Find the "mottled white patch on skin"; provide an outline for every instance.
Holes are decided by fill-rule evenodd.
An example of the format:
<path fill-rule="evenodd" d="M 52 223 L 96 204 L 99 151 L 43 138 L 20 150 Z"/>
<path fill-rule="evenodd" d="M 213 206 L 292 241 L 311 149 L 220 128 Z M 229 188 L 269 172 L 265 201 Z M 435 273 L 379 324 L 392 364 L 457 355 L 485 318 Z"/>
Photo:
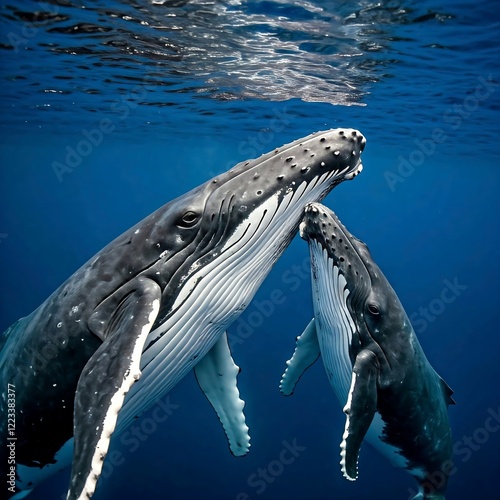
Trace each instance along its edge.
<path fill-rule="evenodd" d="M 287 367 L 280 382 L 280 391 L 285 395 L 291 395 L 299 379 L 305 371 L 308 368 L 317 360 L 320 354 L 320 350 L 316 330 L 315 321 L 313 318 L 304 331 L 296 341 L 296 347 L 291 359 L 286 362 Z"/>
<path fill-rule="evenodd" d="M 237 379 L 240 369 L 234 362 L 231 355 L 226 334 L 223 334 L 209 352 L 199 362 L 194 369 L 198 383 L 216 412 L 222 424 L 228 439 L 231 451 L 236 456 L 243 456 L 249 451 L 250 445 L 249 429 L 245 422 L 245 417 L 243 411 L 245 405 L 244 401 L 240 399 L 237 384 Z"/>
<path fill-rule="evenodd" d="M 144 343 L 158 314 L 160 305 L 160 301 L 157 299 L 152 302 L 152 308 L 147 322 L 142 328 L 140 335 L 137 337 L 131 357 L 131 363 L 129 368 L 124 377 L 122 384 L 115 393 L 111 399 L 103 424 L 101 435 L 95 449 L 91 464 L 91 468 L 82 491 L 77 500 L 86 500 L 92 496 L 95 490 L 97 481 L 101 473 L 103 463 L 109 447 L 111 436 L 115 428 L 119 412 L 122 407 L 125 397 L 130 388 L 141 376 L 140 363 L 141 356 Z M 99 427 L 95 429 L 98 431 Z"/>
<path fill-rule="evenodd" d="M 351 481 L 355 481 L 358 475 L 357 470 L 357 461 L 356 464 L 356 473 L 354 477 L 352 477 L 347 473 L 346 466 L 346 452 L 347 444 L 346 442 L 349 435 L 350 421 L 350 410 L 352 402 L 352 398 L 357 376 L 357 374 L 353 372 L 352 377 L 352 381 L 348 396 L 347 402 L 343 410 L 346 415 L 346 421 L 344 433 L 342 438 L 341 449 L 341 461 L 340 461 L 342 473 L 345 478 Z"/>

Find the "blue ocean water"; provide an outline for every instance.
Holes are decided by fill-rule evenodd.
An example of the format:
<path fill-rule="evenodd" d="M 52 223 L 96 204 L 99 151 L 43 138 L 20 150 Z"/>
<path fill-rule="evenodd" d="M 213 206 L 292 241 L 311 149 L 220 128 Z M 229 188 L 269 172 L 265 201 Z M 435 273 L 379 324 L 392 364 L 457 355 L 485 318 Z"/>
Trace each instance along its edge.
<path fill-rule="evenodd" d="M 499 499 L 496 478 L 500 472 L 500 374 L 498 328 L 500 149 L 498 145 L 500 11 L 495 1 L 394 1 L 272 0 L 87 2 L 52 0 L 11 5 L 1 1 L 0 204 L 0 331 L 36 308 L 56 287 L 113 238 L 158 207 L 235 164 L 317 130 L 345 126 L 359 129 L 367 138 L 362 175 L 335 188 L 325 201 L 354 235 L 366 242 L 406 308 L 430 362 L 454 390 L 457 403 L 449 411 L 454 439 L 455 462 L 447 499 Z M 148 498 L 240 500 L 407 499 L 416 485 L 406 472 L 394 468 L 366 444 L 361 451 L 358 480 L 353 484 L 342 477 L 338 460 L 345 419 L 319 362 L 301 380 L 293 397 L 284 398 L 277 386 L 296 339 L 312 316 L 307 244 L 296 237 L 264 283 L 254 300 L 229 331 L 234 359 L 241 368 L 239 383 L 252 439 L 251 453 L 236 459 L 229 452 L 221 426 L 192 376 L 186 377 L 167 397 L 161 423 L 150 411 L 143 415 L 126 439 L 115 438 L 95 500 Z M 62 498 L 67 486 L 69 470 L 50 479 L 29 497 L 34 500 Z"/>

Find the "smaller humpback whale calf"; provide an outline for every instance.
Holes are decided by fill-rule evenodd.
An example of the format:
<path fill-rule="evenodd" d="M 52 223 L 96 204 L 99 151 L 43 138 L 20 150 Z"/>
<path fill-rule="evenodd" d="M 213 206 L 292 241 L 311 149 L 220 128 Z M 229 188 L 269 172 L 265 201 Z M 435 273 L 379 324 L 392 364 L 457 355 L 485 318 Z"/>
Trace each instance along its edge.
<path fill-rule="evenodd" d="M 193 368 L 199 384 L 219 417 L 234 455 L 245 455 L 249 447 L 249 436 L 236 383 L 238 369 L 231 356 L 225 331 L 247 306 L 276 261 L 296 234 L 305 204 L 320 200 L 340 182 L 354 178 L 362 169 L 360 157 L 366 142 L 362 134 L 353 129 L 335 129 L 313 134 L 274 150 L 256 159 L 243 162 L 163 206 L 117 238 L 81 267 L 31 314 L 12 325 L 0 338 L 0 388 L 3 404 L 7 408 L 8 383 L 16 387 L 16 482 L 8 491 L 9 496 L 23 497 L 46 477 L 73 462 L 67 500 L 85 500 L 94 494 L 113 433 L 123 431 L 134 418 L 152 406 Z M 7 418 L 0 420 L 0 447 L 7 450 Z"/>
<path fill-rule="evenodd" d="M 359 450 L 365 438 L 395 465 L 406 469 L 419 482 L 419 491 L 415 499 L 443 499 L 452 465 L 452 442 L 447 407 L 453 403 L 451 390 L 430 365 L 420 345 L 410 322 L 394 290 L 372 258 L 367 246 L 348 232 L 334 213 L 322 204 L 312 203 L 305 208 L 305 214 L 300 227 L 300 236 L 308 242 L 311 260 L 314 318 L 297 340 L 295 351 L 281 380 L 280 389 L 285 396 L 291 394 L 301 375 L 321 355 L 329 381 L 346 414 L 345 428 L 341 445 L 341 466 L 343 474 L 348 480 L 356 480 Z"/>

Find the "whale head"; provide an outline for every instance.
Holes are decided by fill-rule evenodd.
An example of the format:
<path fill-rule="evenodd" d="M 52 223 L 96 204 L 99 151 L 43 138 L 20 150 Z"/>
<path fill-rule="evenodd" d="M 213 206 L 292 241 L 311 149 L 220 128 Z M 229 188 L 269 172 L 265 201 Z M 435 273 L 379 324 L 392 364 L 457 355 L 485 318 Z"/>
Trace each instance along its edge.
<path fill-rule="evenodd" d="M 252 289 L 256 289 L 271 266 L 296 233 L 304 207 L 308 202 L 321 200 L 332 188 L 343 181 L 352 179 L 362 170 L 361 155 L 366 142 L 362 134 L 353 129 L 337 129 L 316 133 L 272 151 L 256 159 L 245 161 L 168 204 L 168 210 L 162 210 L 160 226 L 165 237 L 160 243 L 162 263 L 160 274 L 165 290 L 162 306 L 165 311 L 173 311 L 190 293 L 196 293 L 194 283 L 189 286 L 184 285 L 190 280 L 200 281 L 200 269 L 204 276 L 209 269 L 218 272 L 235 261 L 239 254 L 253 269 L 249 274 Z"/>
<path fill-rule="evenodd" d="M 141 231 L 149 230 L 148 239 L 159 244 L 154 265 L 143 263 L 150 277 L 158 282 L 163 291 L 160 312 L 149 336 L 141 360 L 143 376 L 133 388 L 123 410 L 123 427 L 161 392 L 170 389 L 158 381 L 168 380 L 172 387 L 196 362 L 248 305 L 262 282 L 296 233 L 306 204 L 321 199 L 335 186 L 345 180 L 353 179 L 362 169 L 360 156 L 366 141 L 362 134 L 352 129 L 336 129 L 313 134 L 274 150 L 256 159 L 243 162 L 161 208 L 153 222 L 160 230 L 141 227 Z M 148 391 L 138 391 L 145 385 L 149 386 Z"/>
<path fill-rule="evenodd" d="M 343 361 L 350 366 L 361 349 L 367 348 L 380 354 L 379 359 L 396 373 L 398 366 L 404 366 L 404 353 L 412 352 L 405 347 L 413 333 L 413 329 L 396 293 L 373 259 L 367 245 L 351 234 L 341 222 L 335 213 L 320 203 L 312 203 L 306 206 L 303 220 L 300 226 L 300 234 L 309 244 L 315 293 L 324 302 L 318 306 L 315 316 L 318 321 L 336 322 L 336 331 L 341 324 L 349 349 L 349 358 Z"/>

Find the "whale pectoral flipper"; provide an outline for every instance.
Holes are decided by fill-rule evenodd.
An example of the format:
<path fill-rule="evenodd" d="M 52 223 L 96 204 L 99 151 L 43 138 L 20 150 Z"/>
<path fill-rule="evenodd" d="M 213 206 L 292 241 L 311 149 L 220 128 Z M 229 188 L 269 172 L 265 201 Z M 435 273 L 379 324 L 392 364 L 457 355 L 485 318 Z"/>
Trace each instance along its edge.
<path fill-rule="evenodd" d="M 145 341 L 158 314 L 161 295 L 161 290 L 157 283 L 147 278 L 140 277 L 127 287 L 127 295 L 121 300 L 117 310 L 113 314 L 113 319 L 108 322 L 104 341 L 84 367 L 77 385 L 74 414 L 74 454 L 68 500 L 87 499 L 93 494 L 119 413 L 126 395 L 132 385 L 140 376 L 140 361 Z"/>
<path fill-rule="evenodd" d="M 217 414 L 227 436 L 231 452 L 236 456 L 242 456 L 249 452 L 250 440 L 243 410 L 245 403 L 239 397 L 239 392 L 237 386 L 237 376 L 240 370 L 233 360 L 231 354 L 226 333 L 224 333 L 210 350 L 199 362 L 194 369 L 195 375 L 199 385 Z"/>
<path fill-rule="evenodd" d="M 357 465 L 360 447 L 374 417 L 377 407 L 377 381 L 379 370 L 376 354 L 368 350 L 363 350 L 357 356 L 353 369 L 352 380 L 347 402 L 343 410 L 346 415 L 346 421 L 341 448 L 341 462 L 342 472 L 345 478 L 354 481 L 358 477 Z"/>
<path fill-rule="evenodd" d="M 455 405 L 456 403 L 452 396 L 454 392 L 444 380 L 440 376 L 439 378 L 440 382 L 443 392 L 445 401 L 447 405 Z"/>
<path fill-rule="evenodd" d="M 285 395 L 291 395 L 302 374 L 320 357 L 320 349 L 318 341 L 314 317 L 308 325 L 302 334 L 297 338 L 295 350 L 291 359 L 286 362 L 287 366 L 280 383 L 280 391 Z"/>

